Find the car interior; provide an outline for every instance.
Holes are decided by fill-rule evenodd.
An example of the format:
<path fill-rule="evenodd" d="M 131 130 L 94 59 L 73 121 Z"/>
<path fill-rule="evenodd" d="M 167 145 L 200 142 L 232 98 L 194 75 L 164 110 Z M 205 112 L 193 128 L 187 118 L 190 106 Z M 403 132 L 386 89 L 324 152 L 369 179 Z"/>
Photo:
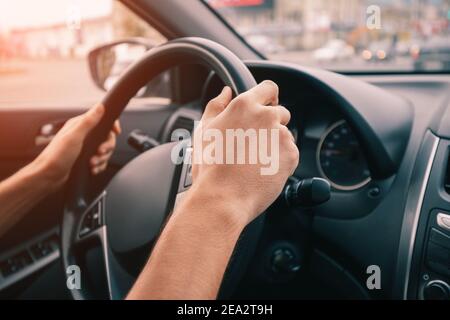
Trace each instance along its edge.
<path fill-rule="evenodd" d="M 244 230 L 225 275 L 219 295 L 222 299 L 340 299 L 385 300 L 450 299 L 450 75 L 443 48 L 429 60 L 422 55 L 420 68 L 405 70 L 395 68 L 395 61 L 404 60 L 388 50 L 374 53 L 380 61 L 369 58 L 369 50 L 355 45 L 351 50 L 334 42 L 346 56 L 333 58 L 327 41 L 323 41 L 317 65 L 304 64 L 300 55 L 296 61 L 275 57 L 281 45 L 270 39 L 275 31 L 261 28 L 261 36 L 238 27 L 239 14 L 249 16 L 272 10 L 277 17 L 283 9 L 297 19 L 288 3 L 302 2 L 305 9 L 310 1 L 234 1 L 199 1 L 112 0 L 111 9 L 127 12 L 127 19 L 137 22 L 132 33 L 110 37 L 100 31 L 105 18 L 71 21 L 78 43 L 87 42 L 86 49 L 68 51 L 78 59 L 58 58 L 54 48 L 45 53 L 53 64 L 42 58 L 29 58 L 36 66 L 36 79 L 26 80 L 33 72 L 21 74 L 14 56 L 11 68 L 3 67 L 0 55 L 0 180 L 6 179 L 35 158 L 68 119 L 81 113 L 99 101 L 107 106 L 105 117 L 89 140 L 80 158 L 87 157 L 117 117 L 123 129 L 107 169 L 103 174 L 91 178 L 80 160 L 74 168 L 68 185 L 42 201 L 0 239 L 0 299 L 123 299 L 149 257 L 160 230 L 179 197 L 192 185 L 191 166 L 185 163 L 173 164 L 170 160 L 171 151 L 178 138 L 173 131 L 191 134 L 208 101 L 217 95 L 226 84 L 238 95 L 267 78 L 279 85 L 280 103 L 292 113 L 289 126 L 300 152 L 300 163 L 281 195 L 264 213 Z M 301 182 L 315 183 L 313 179 L 326 180 L 330 188 L 326 197 L 305 205 L 290 200 L 292 189 Z M 56 26 L 39 29 L 22 27 L 12 36 L 43 43 L 44 35 L 62 32 Z M 67 266 L 78 264 L 83 271 L 83 289 L 70 291 L 66 286 Z M 335 70 L 322 63 L 342 65 L 347 58 L 368 66 L 370 70 L 340 67 Z M 369 286 L 374 265 L 381 275 L 379 285 Z M 443 62 L 439 70 L 423 69 L 423 63 Z M 441 31 L 449 45 L 449 22 Z M 287 33 L 297 34 L 294 26 L 285 21 Z M 187 149 L 181 149 L 183 158 L 189 156 Z M 120 21 L 115 12 L 110 21 Z M 70 26 L 63 20 L 61 30 Z"/>

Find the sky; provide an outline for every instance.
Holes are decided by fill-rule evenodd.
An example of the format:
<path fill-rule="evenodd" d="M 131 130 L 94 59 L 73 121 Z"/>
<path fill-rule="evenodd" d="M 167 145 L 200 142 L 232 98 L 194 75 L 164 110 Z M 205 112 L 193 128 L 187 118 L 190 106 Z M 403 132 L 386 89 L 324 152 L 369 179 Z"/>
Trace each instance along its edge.
<path fill-rule="evenodd" d="M 111 11 L 113 0 L 0 0 L 0 30 L 3 31 L 10 29 L 17 28 L 32 27 L 64 23 L 68 20 L 69 15 L 79 11 L 82 19 L 90 18 L 108 15 Z"/>

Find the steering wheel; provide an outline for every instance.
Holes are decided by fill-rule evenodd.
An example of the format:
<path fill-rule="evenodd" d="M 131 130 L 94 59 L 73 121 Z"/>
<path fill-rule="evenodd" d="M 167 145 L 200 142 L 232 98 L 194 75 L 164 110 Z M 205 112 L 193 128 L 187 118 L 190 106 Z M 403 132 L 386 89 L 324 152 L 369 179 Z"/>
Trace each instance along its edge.
<path fill-rule="evenodd" d="M 138 156 L 121 169 L 113 178 L 103 192 L 91 190 L 88 161 L 90 156 L 106 137 L 115 120 L 119 117 L 132 97 L 137 93 L 139 89 L 163 71 L 181 64 L 202 64 L 216 73 L 224 83 L 232 88 L 236 95 L 244 92 L 256 85 L 256 81 L 248 69 L 238 57 L 221 45 L 209 40 L 191 37 L 170 41 L 149 51 L 138 61 L 130 66 L 104 98 L 105 114 L 98 126 L 87 137 L 82 151 L 73 168 L 67 185 L 64 210 L 61 228 L 61 255 L 64 271 L 73 265 L 82 266 L 86 261 L 86 252 L 91 245 L 100 243 L 103 253 L 104 267 L 110 299 L 123 299 L 130 289 L 148 258 L 154 243 L 177 200 L 189 186 L 189 164 L 185 161 L 179 165 L 172 162 L 171 155 L 177 143 L 162 144 Z M 264 216 L 262 215 L 244 229 L 225 272 L 218 298 L 229 298 L 236 288 L 253 254 L 262 229 Z M 74 299 L 85 299 L 94 298 L 94 290 L 80 266 L 81 285 L 69 289 Z M 187 157 L 189 152 L 180 152 L 181 157 Z"/>

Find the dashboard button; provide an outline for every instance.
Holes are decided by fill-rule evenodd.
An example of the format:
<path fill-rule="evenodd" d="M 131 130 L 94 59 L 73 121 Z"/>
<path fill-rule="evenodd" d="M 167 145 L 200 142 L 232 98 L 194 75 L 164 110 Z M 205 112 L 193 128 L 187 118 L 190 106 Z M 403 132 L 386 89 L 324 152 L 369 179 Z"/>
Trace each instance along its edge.
<path fill-rule="evenodd" d="M 40 242 L 30 247 L 30 250 L 35 258 L 38 259 L 39 259 L 48 255 L 53 252 L 53 250 L 50 243 L 44 242 Z"/>
<path fill-rule="evenodd" d="M 450 267 L 445 264 L 437 262 L 431 261 L 430 260 L 427 264 L 429 268 L 435 272 L 445 276 L 448 277 L 450 277 Z"/>
<path fill-rule="evenodd" d="M 27 251 L 23 251 L 13 256 L 8 258 L 0 263 L 0 271 L 4 277 L 6 277 L 18 271 L 31 264 L 32 263 L 32 259 L 30 255 Z"/>
<path fill-rule="evenodd" d="M 429 242 L 427 250 L 426 263 L 430 269 L 437 273 L 447 276 L 450 276 L 450 250 L 436 244 L 432 242 Z"/>
<path fill-rule="evenodd" d="M 448 236 L 445 234 L 434 228 L 431 229 L 430 237 L 430 241 L 441 246 L 450 250 L 450 236 Z"/>
<path fill-rule="evenodd" d="M 429 243 L 428 248 L 428 252 L 427 256 L 428 260 L 433 261 L 445 263 L 449 263 L 450 266 L 450 250 L 447 249 L 441 246 L 437 245 L 433 243 Z"/>
<path fill-rule="evenodd" d="M 450 288 L 448 284 L 443 281 L 439 280 L 435 280 L 430 282 L 424 287 L 423 291 L 423 295 L 425 300 L 446 300 L 450 299 Z"/>
<path fill-rule="evenodd" d="M 444 229 L 450 231 L 450 215 L 441 212 L 437 214 L 437 222 L 438 226 L 439 226 Z"/>

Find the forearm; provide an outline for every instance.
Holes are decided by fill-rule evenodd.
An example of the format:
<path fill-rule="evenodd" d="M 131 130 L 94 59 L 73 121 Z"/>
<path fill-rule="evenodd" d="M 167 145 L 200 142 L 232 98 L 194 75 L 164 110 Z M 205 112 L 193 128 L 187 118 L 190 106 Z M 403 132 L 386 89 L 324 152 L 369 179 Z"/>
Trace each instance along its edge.
<path fill-rule="evenodd" d="M 51 192 L 51 185 L 46 181 L 43 169 L 38 165 L 31 163 L 12 176 L 0 183 L 0 237 L 24 216 L 30 209 Z"/>
<path fill-rule="evenodd" d="M 215 299 L 217 295 L 223 276 L 234 247 L 245 224 L 236 217 L 237 211 L 231 206 L 233 201 L 227 201 L 217 194 L 189 191 L 186 197 L 176 209 L 162 233 L 147 264 L 129 294 L 127 299 Z"/>

